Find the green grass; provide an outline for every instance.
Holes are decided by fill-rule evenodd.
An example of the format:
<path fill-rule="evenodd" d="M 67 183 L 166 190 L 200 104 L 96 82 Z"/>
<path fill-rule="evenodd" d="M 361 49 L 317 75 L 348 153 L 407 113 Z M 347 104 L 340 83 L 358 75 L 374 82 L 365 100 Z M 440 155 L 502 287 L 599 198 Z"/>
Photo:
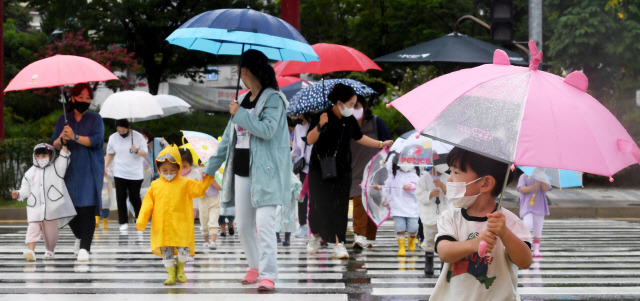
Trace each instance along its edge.
<path fill-rule="evenodd" d="M 0 200 L 0 208 L 25 208 L 26 206 L 26 202 L 22 202 L 14 200 Z"/>

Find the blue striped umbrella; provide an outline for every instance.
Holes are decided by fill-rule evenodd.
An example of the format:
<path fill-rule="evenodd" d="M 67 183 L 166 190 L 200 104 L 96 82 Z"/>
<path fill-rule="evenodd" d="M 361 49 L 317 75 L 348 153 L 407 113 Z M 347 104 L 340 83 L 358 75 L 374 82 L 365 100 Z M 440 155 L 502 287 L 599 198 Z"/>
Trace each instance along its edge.
<path fill-rule="evenodd" d="M 197 50 L 219 55 L 240 55 L 248 49 L 255 49 L 264 53 L 269 59 L 282 61 L 293 60 L 306 62 L 319 60 L 318 56 L 300 33 L 288 23 L 276 17 L 253 10 L 249 8 L 243 9 L 219 9 L 202 13 L 192 18 L 177 29 L 166 39 L 169 43 L 189 49 Z"/>
<path fill-rule="evenodd" d="M 327 97 L 335 84 L 340 83 L 353 87 L 357 95 L 361 95 L 366 97 L 374 94 L 375 92 L 372 88 L 358 81 L 350 79 L 331 79 L 321 81 L 301 90 L 294 95 L 290 101 L 287 114 L 294 115 L 325 110 L 333 106 Z"/>

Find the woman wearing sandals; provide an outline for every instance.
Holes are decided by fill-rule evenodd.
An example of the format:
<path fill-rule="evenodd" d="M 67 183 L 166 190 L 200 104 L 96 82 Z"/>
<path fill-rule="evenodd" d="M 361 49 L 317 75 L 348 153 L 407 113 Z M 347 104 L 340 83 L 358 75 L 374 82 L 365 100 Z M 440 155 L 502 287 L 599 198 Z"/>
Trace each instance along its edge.
<path fill-rule="evenodd" d="M 222 192 L 223 207 L 232 206 L 235 201 L 236 224 L 239 237 L 247 258 L 249 269 L 242 281 L 243 285 L 258 282 L 258 291 L 274 291 L 277 275 L 277 244 L 274 236 L 276 207 L 283 204 L 290 194 L 290 179 L 291 167 L 289 135 L 286 116 L 287 101 L 285 96 L 279 92 L 274 70 L 268 63 L 267 57 L 258 50 L 248 50 L 241 55 L 239 68 L 241 81 L 251 90 L 245 96 L 230 104 L 230 112 L 232 116 L 226 128 L 216 154 L 210 158 L 204 170 L 205 174 L 214 175 L 225 159 L 227 163 L 225 170 Z"/>

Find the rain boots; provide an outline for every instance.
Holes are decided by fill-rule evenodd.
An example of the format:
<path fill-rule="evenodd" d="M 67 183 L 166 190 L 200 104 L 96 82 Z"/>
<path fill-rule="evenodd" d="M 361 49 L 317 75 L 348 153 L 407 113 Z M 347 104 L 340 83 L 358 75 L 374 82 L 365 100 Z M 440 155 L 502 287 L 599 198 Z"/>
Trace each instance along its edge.
<path fill-rule="evenodd" d="M 408 239 L 408 251 L 412 252 L 416 250 L 416 246 L 417 238 L 415 237 L 409 236 Z"/>
<path fill-rule="evenodd" d="M 540 242 L 538 241 L 533 243 L 533 256 L 536 257 L 542 257 L 542 253 L 541 255 L 539 248 L 540 250 Z"/>
<path fill-rule="evenodd" d="M 95 216 L 95 227 L 96 229 L 99 228 L 100 222 L 100 216 Z"/>
<path fill-rule="evenodd" d="M 176 266 L 171 266 L 173 267 L 166 267 L 167 273 L 167 278 L 164 282 L 164 285 L 175 285 L 176 281 Z"/>
<path fill-rule="evenodd" d="M 187 282 L 187 278 L 184 272 L 184 269 L 186 262 L 182 262 L 178 260 L 177 262 L 176 269 L 176 280 L 181 283 L 185 283 Z"/>
<path fill-rule="evenodd" d="M 102 219 L 103 223 L 103 230 L 108 230 L 108 218 L 109 217 L 105 218 Z"/>
<path fill-rule="evenodd" d="M 399 248 L 397 254 L 397 256 L 405 256 L 405 239 L 403 236 L 402 238 L 398 238 L 398 244 Z"/>
<path fill-rule="evenodd" d="M 433 265 L 434 253 L 432 252 L 425 252 L 425 267 L 424 272 L 426 276 L 433 276 L 434 274 Z"/>

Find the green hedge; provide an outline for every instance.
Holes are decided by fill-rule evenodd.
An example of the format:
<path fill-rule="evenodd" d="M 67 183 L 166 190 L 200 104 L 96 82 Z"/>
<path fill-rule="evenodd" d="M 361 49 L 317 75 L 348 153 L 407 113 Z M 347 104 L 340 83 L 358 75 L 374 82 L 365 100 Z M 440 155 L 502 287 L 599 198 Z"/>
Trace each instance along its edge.
<path fill-rule="evenodd" d="M 0 200 L 11 200 L 11 191 L 19 188 L 22 178 L 24 174 L 32 164 L 33 147 L 37 144 L 43 142 L 37 139 L 29 138 L 10 138 L 0 142 Z"/>

